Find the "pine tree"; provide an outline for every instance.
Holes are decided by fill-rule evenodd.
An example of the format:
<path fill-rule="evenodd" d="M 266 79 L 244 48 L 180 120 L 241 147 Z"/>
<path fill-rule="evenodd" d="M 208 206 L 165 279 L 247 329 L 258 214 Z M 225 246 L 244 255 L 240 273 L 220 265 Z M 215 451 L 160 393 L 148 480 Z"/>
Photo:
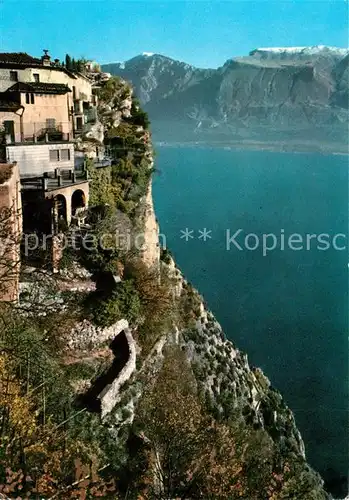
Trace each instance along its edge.
<path fill-rule="evenodd" d="M 65 59 L 65 64 L 67 69 L 70 70 L 72 69 L 72 60 L 69 54 L 66 54 Z"/>

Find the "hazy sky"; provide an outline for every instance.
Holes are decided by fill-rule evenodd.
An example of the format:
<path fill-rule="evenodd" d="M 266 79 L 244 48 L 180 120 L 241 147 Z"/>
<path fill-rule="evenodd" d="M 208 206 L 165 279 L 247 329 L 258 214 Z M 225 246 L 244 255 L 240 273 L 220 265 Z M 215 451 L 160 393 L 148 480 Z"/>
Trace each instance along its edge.
<path fill-rule="evenodd" d="M 296 46 L 324 44 L 345 47 L 348 43 L 348 0 L 342 0 L 280 0 L 276 1 L 264 0 L 193 1 L 189 2 L 170 0 L 166 2 L 154 0 L 133 1 L 105 0 L 78 1 L 64 0 L 2 0 L 0 7 L 0 51 L 25 51 L 35 56 L 41 55 L 43 49 L 49 49 L 52 57 L 63 59 L 66 52 L 76 57 L 83 56 L 104 63 L 126 60 L 144 51 L 160 53 L 203 67 L 217 67 L 233 56 L 244 55 L 254 48 L 262 46 Z"/>

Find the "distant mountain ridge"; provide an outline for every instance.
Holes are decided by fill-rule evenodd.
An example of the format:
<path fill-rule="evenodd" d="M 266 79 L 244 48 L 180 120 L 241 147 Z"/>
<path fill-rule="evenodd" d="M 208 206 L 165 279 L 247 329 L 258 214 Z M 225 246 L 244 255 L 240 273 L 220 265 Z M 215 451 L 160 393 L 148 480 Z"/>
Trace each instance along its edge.
<path fill-rule="evenodd" d="M 291 47 L 259 48 L 251 51 L 248 56 L 232 58 L 216 69 L 201 69 L 159 54 L 145 53 L 122 63 L 103 64 L 103 70 L 131 81 L 139 98 L 152 121 L 155 139 L 170 142 L 204 142 L 267 148 L 347 152 L 349 115 L 348 110 L 349 50 L 323 46 L 308 47 Z"/>

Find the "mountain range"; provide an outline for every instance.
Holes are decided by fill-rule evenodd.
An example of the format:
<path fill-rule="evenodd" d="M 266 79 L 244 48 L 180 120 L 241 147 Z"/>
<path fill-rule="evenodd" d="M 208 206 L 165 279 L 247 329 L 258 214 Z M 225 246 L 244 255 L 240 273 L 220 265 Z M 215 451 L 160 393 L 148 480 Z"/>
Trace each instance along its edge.
<path fill-rule="evenodd" d="M 262 48 L 253 50 L 247 56 L 231 58 L 217 69 L 201 69 L 159 54 L 143 53 L 123 63 L 113 63 L 102 65 L 102 70 L 130 81 L 145 110 L 149 113 L 155 140 L 170 142 L 197 142 L 267 149 L 318 150 L 329 152 L 347 152 L 349 115 L 348 108 L 349 50 L 323 46 L 314 47 Z"/>

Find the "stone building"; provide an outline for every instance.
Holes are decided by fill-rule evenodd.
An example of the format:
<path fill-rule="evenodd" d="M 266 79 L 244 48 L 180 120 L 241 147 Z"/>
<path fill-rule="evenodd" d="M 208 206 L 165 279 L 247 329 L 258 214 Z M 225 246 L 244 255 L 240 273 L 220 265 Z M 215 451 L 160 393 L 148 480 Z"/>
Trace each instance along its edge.
<path fill-rule="evenodd" d="M 20 104 L 27 105 L 35 104 L 35 99 L 39 99 L 41 107 L 53 105 L 48 97 L 40 99 L 38 95 L 47 96 L 47 93 L 40 94 L 39 90 L 48 90 L 50 84 L 55 85 L 56 94 L 59 85 L 61 89 L 68 88 L 69 90 L 65 97 L 64 107 L 66 108 L 74 135 L 78 135 L 82 130 L 85 124 L 95 119 L 96 116 L 95 111 L 97 103 L 97 97 L 93 94 L 92 89 L 93 81 L 84 74 L 70 71 L 60 64 L 59 60 L 52 61 L 46 50 L 44 54 L 41 58 L 35 58 L 25 53 L 0 53 L 0 93 L 7 92 L 12 88 L 13 90 L 17 89 L 16 84 L 28 84 L 27 90 L 23 92 L 25 101 Z M 43 118 L 48 119 L 53 117 L 46 117 L 44 112 Z M 0 122 L 4 120 L 0 113 Z M 34 94 L 34 101 L 32 104 L 32 95 Z M 44 87 L 39 85 L 44 83 Z M 57 117 L 57 122 L 61 121 Z"/>
<path fill-rule="evenodd" d="M 23 84 L 19 83 L 0 95 L 0 124 L 2 120 L 5 152 L 5 157 L 8 163 L 18 162 L 21 177 L 33 176 L 55 171 L 57 168 L 70 169 L 74 167 L 74 157 L 73 130 L 66 101 L 69 90 L 67 86 L 59 84 Z"/>
<path fill-rule="evenodd" d="M 46 51 L 40 60 L 23 53 L 6 53 L 0 54 L 0 145 L 1 161 L 7 162 L 5 169 L 16 163 L 16 171 L 20 176 L 23 217 L 21 221 L 21 228 L 25 234 L 34 233 L 41 240 L 49 236 L 51 240 L 51 253 L 53 268 L 56 269 L 61 253 L 58 235 L 72 224 L 79 226 L 84 220 L 89 199 L 89 187 L 87 175 L 83 168 L 76 169 L 75 160 L 75 147 L 77 139 L 94 125 L 96 118 L 96 97 L 92 92 L 93 81 L 83 74 L 70 72 L 56 60 L 52 62 Z"/>
<path fill-rule="evenodd" d="M 0 99 L 2 103 L 0 114 L 0 118 L 4 126 L 7 143 L 40 142 L 45 141 L 45 135 L 48 134 L 52 140 L 73 140 L 73 125 L 68 105 L 68 94 L 71 92 L 68 86 L 64 84 L 42 83 L 24 83 L 18 82 L 4 92 L 0 94 Z M 8 106 L 6 110 L 6 102 Z"/>

